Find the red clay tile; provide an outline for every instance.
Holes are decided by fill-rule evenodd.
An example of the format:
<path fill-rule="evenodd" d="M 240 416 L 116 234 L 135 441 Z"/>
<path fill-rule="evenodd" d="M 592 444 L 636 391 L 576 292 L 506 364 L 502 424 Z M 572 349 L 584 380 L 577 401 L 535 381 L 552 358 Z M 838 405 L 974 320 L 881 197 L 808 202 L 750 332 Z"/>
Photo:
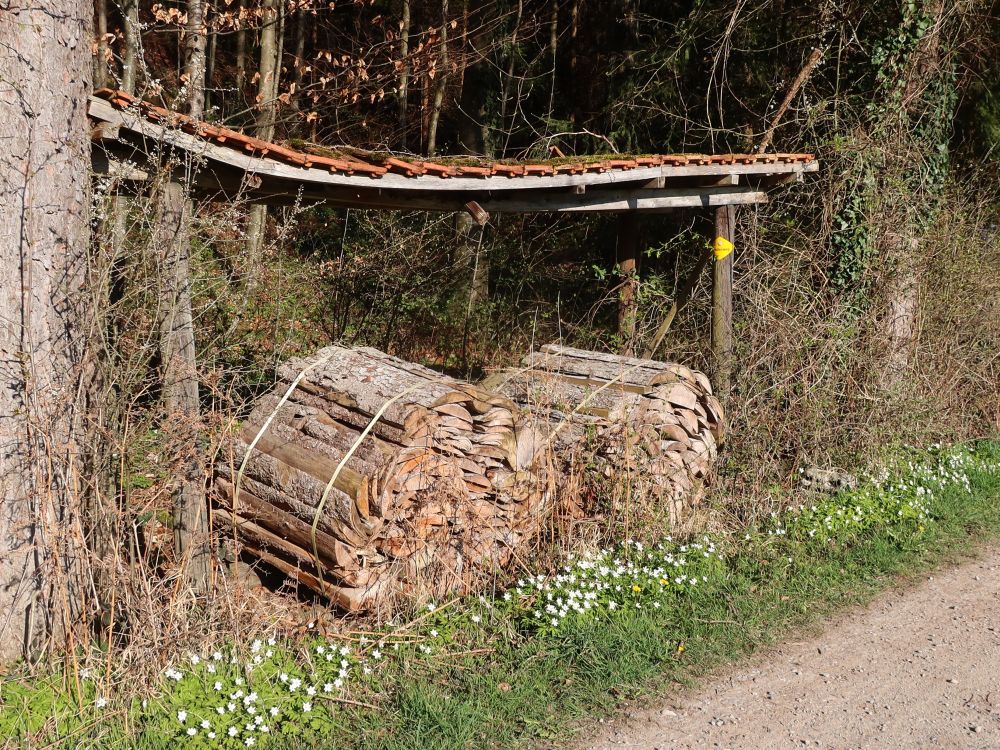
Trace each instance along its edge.
<path fill-rule="evenodd" d="M 431 174 L 444 178 L 457 175 L 483 177 L 494 175 L 507 176 L 581 174 L 588 172 L 602 172 L 663 165 L 671 166 L 720 164 L 785 163 L 810 162 L 816 160 L 812 154 L 777 154 L 659 155 L 607 160 L 588 163 L 553 164 L 549 163 L 503 164 L 452 166 L 425 161 L 408 161 L 396 158 L 388 158 L 383 165 L 372 164 L 354 157 L 331 158 L 300 151 L 265 141 L 237 131 L 203 122 L 138 99 L 118 90 L 103 87 L 94 93 L 119 109 L 138 108 L 139 112 L 151 122 L 181 129 L 200 138 L 231 148 L 244 150 L 259 156 L 306 168 L 317 165 L 342 174 L 362 174 L 377 178 L 389 171 L 409 177 L 424 174 Z"/>

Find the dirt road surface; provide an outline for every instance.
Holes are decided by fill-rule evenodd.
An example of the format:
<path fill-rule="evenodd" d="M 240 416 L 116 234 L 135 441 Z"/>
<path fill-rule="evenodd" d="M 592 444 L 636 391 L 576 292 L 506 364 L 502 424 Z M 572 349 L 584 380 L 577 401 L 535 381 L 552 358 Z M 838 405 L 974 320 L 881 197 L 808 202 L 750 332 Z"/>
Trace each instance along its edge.
<path fill-rule="evenodd" d="M 831 623 L 821 636 L 784 645 L 754 658 L 751 664 L 717 678 L 695 694 L 679 696 L 653 709 L 633 712 L 602 726 L 597 741 L 580 745 L 595 750 L 678 750 L 709 748 L 740 750 L 791 748 L 853 749 L 858 748 L 939 748 L 1000 749 L 1000 550 L 991 550 L 978 559 L 928 577 L 916 587 L 883 595 L 867 608 L 849 614 Z"/>

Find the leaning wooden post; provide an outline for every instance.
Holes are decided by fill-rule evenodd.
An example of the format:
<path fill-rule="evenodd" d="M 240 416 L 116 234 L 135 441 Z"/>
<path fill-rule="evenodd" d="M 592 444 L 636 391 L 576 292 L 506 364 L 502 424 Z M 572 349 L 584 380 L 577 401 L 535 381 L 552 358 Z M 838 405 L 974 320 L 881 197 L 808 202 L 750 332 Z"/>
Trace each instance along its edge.
<path fill-rule="evenodd" d="M 633 212 L 627 211 L 620 214 L 618 230 L 617 255 L 621 278 L 618 330 L 623 340 L 623 354 L 631 355 L 634 341 L 637 311 L 636 306 L 636 288 L 638 272 L 638 216 Z"/>
<path fill-rule="evenodd" d="M 714 379 L 717 394 L 722 398 L 727 397 L 731 388 L 732 366 L 732 277 L 735 223 L 735 206 L 724 206 L 716 209 L 715 216 L 715 238 L 714 243 L 715 261 L 713 273 L 713 294 L 711 342 L 715 365 Z"/>

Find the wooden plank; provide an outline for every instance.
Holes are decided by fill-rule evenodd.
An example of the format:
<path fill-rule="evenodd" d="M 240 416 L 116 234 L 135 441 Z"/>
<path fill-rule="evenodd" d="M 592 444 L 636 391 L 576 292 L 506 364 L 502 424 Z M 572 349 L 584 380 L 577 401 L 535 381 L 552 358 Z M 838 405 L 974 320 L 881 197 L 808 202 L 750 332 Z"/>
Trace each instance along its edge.
<path fill-rule="evenodd" d="M 582 196 L 566 195 L 533 194 L 511 199 L 506 198 L 480 202 L 487 211 L 500 213 L 553 212 L 563 213 L 586 212 L 617 212 L 688 208 L 707 208 L 742 204 L 767 203 L 767 192 L 746 188 L 719 187 L 715 188 L 668 189 L 640 189 L 632 191 L 611 191 L 592 189 Z"/>
<path fill-rule="evenodd" d="M 733 191 L 728 188 L 695 188 L 658 191 L 646 189 L 626 190 L 595 188 L 582 195 L 567 193 L 554 195 L 546 192 L 529 190 L 519 191 L 513 196 L 490 200 L 476 196 L 480 205 L 490 213 L 548 213 L 613 212 L 673 210 L 684 208 L 709 208 L 727 205 L 767 203 L 766 191 L 743 188 Z M 233 195 L 239 194 L 245 199 L 285 205 L 297 199 L 321 201 L 331 207 L 385 210 L 450 212 L 461 211 L 470 194 L 466 192 L 453 195 L 444 190 L 434 197 L 402 191 L 379 191 L 378 195 L 357 191 L 346 194 L 332 191 L 306 190 L 300 193 L 295 187 L 265 193 L 258 190 L 239 191 L 234 185 Z"/>

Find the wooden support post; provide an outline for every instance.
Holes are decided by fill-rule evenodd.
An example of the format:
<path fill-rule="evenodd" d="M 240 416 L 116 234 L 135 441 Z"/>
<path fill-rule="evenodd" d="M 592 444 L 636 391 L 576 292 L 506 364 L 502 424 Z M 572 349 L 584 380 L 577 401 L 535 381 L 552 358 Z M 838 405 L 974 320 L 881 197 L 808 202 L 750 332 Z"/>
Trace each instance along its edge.
<path fill-rule="evenodd" d="M 732 368 L 732 286 L 733 250 L 735 235 L 735 218 L 736 214 L 734 205 L 716 208 L 715 215 L 715 259 L 713 277 L 711 345 L 715 362 L 714 383 L 717 394 L 722 398 L 727 397 L 731 388 Z"/>
<path fill-rule="evenodd" d="M 639 226 L 638 217 L 633 211 L 620 214 L 618 230 L 617 257 L 621 275 L 618 331 L 623 340 L 623 354 L 631 355 L 634 343 L 637 310 L 635 293 L 638 274 L 638 254 Z"/>
<path fill-rule="evenodd" d="M 180 183 L 168 181 L 163 186 L 154 228 L 154 245 L 160 253 L 160 306 L 159 315 L 163 401 L 164 411 L 180 444 L 187 442 L 191 447 L 177 468 L 173 518 L 175 549 L 188 589 L 196 595 L 205 593 L 210 586 L 211 564 L 209 541 L 209 523 L 204 474 L 197 446 L 200 418 L 199 392 L 191 300 L 190 251 L 190 204 Z"/>

